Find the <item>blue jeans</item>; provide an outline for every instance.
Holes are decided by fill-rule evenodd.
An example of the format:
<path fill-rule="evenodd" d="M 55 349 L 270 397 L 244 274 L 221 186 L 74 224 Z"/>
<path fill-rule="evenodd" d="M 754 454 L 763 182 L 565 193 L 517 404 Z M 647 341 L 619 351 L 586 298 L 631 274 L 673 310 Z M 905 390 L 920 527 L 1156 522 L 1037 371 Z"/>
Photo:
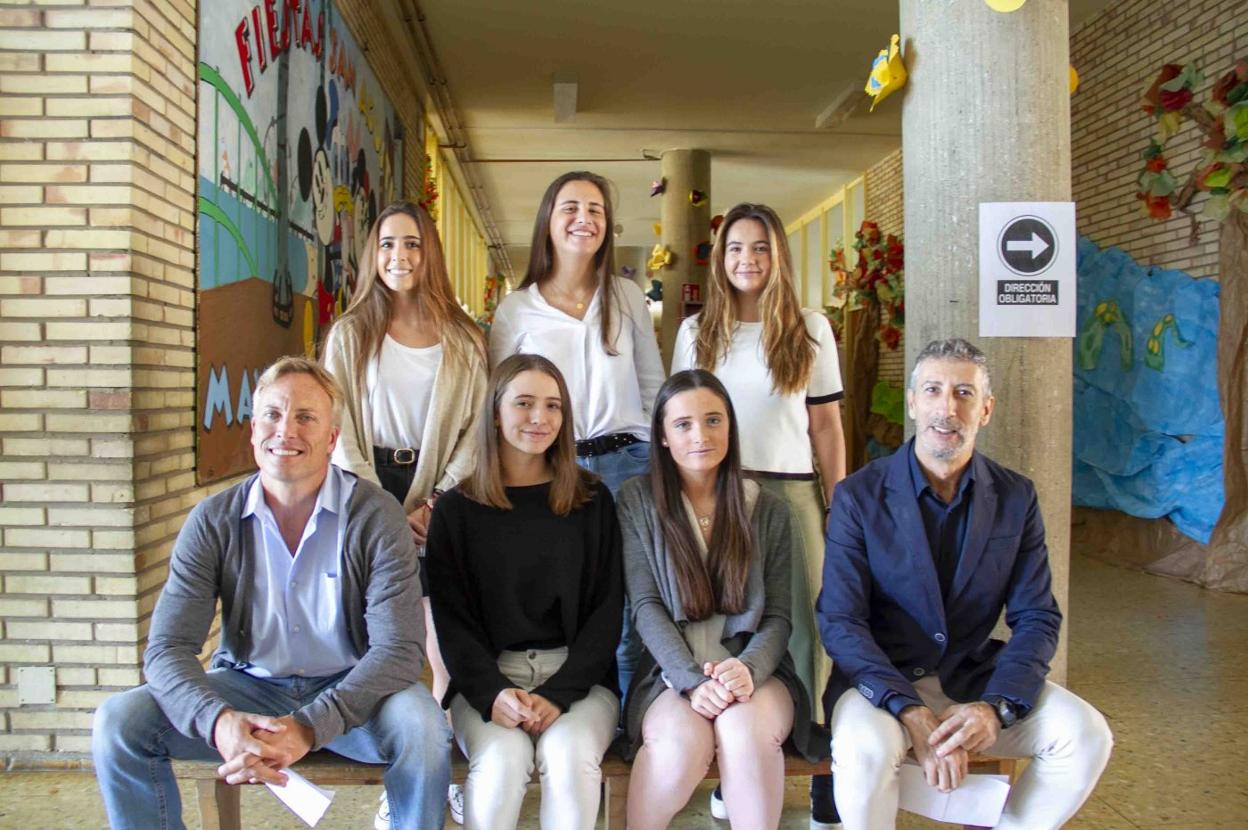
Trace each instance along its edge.
<path fill-rule="evenodd" d="M 184 829 L 179 792 L 169 759 L 221 761 L 219 754 L 204 739 L 185 736 L 174 728 L 145 685 L 110 697 L 96 712 L 92 736 L 95 770 L 112 830 Z M 447 788 L 450 782 L 450 728 L 428 690 L 418 683 L 385 699 L 368 722 L 330 741 L 325 748 L 359 762 L 388 764 L 383 778 L 390 805 L 392 830 L 439 830 L 443 827 Z M 323 690 L 334 686 L 342 677 L 259 679 L 230 668 L 207 672 L 207 682 L 236 710 L 275 716 L 284 716 L 312 701 Z"/>
<path fill-rule="evenodd" d="M 628 479 L 636 476 L 649 474 L 650 442 L 639 442 L 603 455 L 578 458 L 578 464 L 583 468 L 599 475 L 613 497 L 617 495 L 619 487 Z M 627 696 L 629 685 L 638 663 L 642 647 L 641 641 L 636 635 L 631 618 L 631 604 L 625 595 L 624 616 L 620 642 L 616 652 L 617 674 L 621 695 L 621 712 L 624 711 L 624 700 Z"/>

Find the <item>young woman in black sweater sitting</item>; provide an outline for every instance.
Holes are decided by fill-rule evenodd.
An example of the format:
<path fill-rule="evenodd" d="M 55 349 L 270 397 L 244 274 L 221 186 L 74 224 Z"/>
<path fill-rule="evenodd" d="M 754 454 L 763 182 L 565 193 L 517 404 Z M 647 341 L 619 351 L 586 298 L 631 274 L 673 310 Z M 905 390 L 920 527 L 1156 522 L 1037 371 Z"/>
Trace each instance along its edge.
<path fill-rule="evenodd" d="M 475 473 L 439 499 L 430 523 L 427 554 L 433 615 L 451 680 L 442 704 L 450 709 L 457 743 L 469 761 L 465 800 L 466 830 L 505 830 L 516 827 L 528 781 L 536 765 L 542 782 L 541 827 L 593 829 L 599 808 L 602 757 L 613 738 L 620 704 L 615 682 L 615 650 L 620 637 L 623 591 L 620 532 L 611 495 L 594 477 L 577 466 L 571 412 L 565 380 L 550 361 L 535 355 L 516 354 L 500 362 L 490 377 Z"/>

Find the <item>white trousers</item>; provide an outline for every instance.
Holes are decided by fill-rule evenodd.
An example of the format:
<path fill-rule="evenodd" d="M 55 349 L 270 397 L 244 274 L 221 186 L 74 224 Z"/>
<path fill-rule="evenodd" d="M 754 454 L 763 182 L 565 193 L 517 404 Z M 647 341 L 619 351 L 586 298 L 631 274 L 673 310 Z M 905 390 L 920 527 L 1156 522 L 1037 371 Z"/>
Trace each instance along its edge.
<path fill-rule="evenodd" d="M 517 825 L 527 786 L 536 765 L 541 785 L 540 827 L 544 830 L 593 830 L 600 805 L 601 760 L 614 736 L 620 705 L 615 695 L 604 687 L 594 685 L 587 696 L 574 704 L 535 740 L 518 727 L 507 728 L 485 720 L 458 694 L 451 704 L 452 723 L 457 743 L 469 762 L 465 790 L 465 830 L 507 830 Z M 503 652 L 498 659 L 498 669 L 518 687 L 528 692 L 550 678 L 566 660 L 567 648 Z"/>
<path fill-rule="evenodd" d="M 1010 792 L 997 830 L 1057 830 L 1077 812 L 1093 790 L 1108 761 L 1113 741 L 1109 726 L 1097 710 L 1077 696 L 1054 683 L 1046 682 L 1031 713 L 1008 729 L 1001 730 L 999 739 L 984 753 L 1004 757 L 1033 759 Z M 836 804 L 846 830 L 890 830 L 895 827 L 899 796 L 899 769 L 910 747 L 909 734 L 887 710 L 875 707 L 852 687 L 837 700 L 832 717 L 832 754 Z M 944 694 L 937 677 L 927 676 L 914 685 L 924 703 L 938 715 L 954 702 Z"/>

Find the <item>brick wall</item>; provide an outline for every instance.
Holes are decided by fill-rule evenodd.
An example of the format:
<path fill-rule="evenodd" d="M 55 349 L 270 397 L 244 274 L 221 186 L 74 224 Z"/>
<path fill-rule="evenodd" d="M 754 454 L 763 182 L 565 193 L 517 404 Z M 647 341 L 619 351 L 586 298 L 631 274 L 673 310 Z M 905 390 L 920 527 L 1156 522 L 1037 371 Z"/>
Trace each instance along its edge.
<path fill-rule="evenodd" d="M 1182 0 L 1160 4 L 1151 0 L 1121 0 L 1074 30 L 1071 40 L 1071 60 L 1080 75 L 1080 88 L 1072 100 L 1072 187 L 1077 206 L 1079 232 L 1103 247 L 1118 245 L 1140 263 L 1179 269 L 1198 277 L 1216 277 L 1219 235 L 1217 223 L 1198 221 L 1199 242 L 1191 243 L 1192 220 L 1182 215 L 1159 223 L 1143 214 L 1135 197 L 1136 181 L 1143 164 L 1140 154 L 1156 131 L 1154 119 L 1140 110 L 1142 96 L 1163 64 L 1197 62 L 1208 76 L 1195 101 L 1205 102 L 1208 90 L 1236 57 L 1248 56 L 1248 6 L 1240 0 Z M 1189 122 L 1167 145 L 1166 155 L 1181 184 L 1200 159 L 1202 134 Z"/>
<path fill-rule="evenodd" d="M 902 174 L 902 150 L 898 148 L 871 167 L 864 175 L 864 209 L 866 219 L 877 222 L 883 234 L 894 234 L 904 239 L 903 179 Z M 896 351 L 881 346 L 878 378 L 896 386 L 904 383 L 904 331 L 903 338 Z"/>
<path fill-rule="evenodd" d="M 152 608 L 165 578 L 173 540 L 191 506 L 232 481 L 196 488 L 194 465 L 195 373 L 196 1 L 185 0 L 42 0 L 34 4 L 0 3 L 0 512 L 0 758 L 26 764 L 88 750 L 92 711 L 104 697 L 140 682 L 141 656 Z M 417 94 L 378 72 L 407 129 L 405 192 L 414 192 L 421 151 Z M 18 706 L 16 682 L 20 666 L 55 666 L 58 698 L 52 706 Z M 380 44 L 374 54 L 394 53 L 384 39 L 393 36 L 372 17 L 373 4 L 352 4 L 362 9 L 347 16 L 362 45 Z"/>

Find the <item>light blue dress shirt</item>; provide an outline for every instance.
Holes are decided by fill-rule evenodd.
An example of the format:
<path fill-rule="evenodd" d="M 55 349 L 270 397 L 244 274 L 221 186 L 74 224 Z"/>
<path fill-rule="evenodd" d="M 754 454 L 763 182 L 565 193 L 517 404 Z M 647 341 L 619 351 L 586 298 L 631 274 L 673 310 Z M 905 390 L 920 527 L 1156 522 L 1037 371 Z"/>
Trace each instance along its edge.
<path fill-rule="evenodd" d="M 358 662 L 351 648 L 342 609 L 339 580 L 347 505 L 357 480 L 331 464 L 293 557 L 282 538 L 275 518 L 266 502 L 259 477 L 252 484 L 241 517 L 250 520 L 255 543 L 254 602 L 251 625 L 251 663 L 243 670 L 256 677 L 326 677 L 345 671 Z"/>

